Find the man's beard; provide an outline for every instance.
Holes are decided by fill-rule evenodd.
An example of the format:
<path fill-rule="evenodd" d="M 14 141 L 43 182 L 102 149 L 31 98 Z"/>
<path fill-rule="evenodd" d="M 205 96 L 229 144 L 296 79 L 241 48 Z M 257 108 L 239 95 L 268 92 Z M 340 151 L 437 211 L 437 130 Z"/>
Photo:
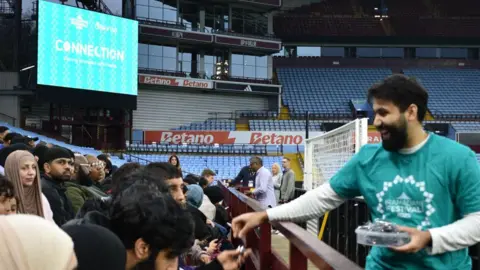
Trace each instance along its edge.
<path fill-rule="evenodd" d="M 382 133 L 382 145 L 384 149 L 391 152 L 395 152 L 405 147 L 408 138 L 407 127 L 406 119 L 402 116 L 398 124 L 389 125 L 383 124 L 377 128 L 380 132 L 384 131 L 388 131 L 388 136 L 386 139 Z"/>

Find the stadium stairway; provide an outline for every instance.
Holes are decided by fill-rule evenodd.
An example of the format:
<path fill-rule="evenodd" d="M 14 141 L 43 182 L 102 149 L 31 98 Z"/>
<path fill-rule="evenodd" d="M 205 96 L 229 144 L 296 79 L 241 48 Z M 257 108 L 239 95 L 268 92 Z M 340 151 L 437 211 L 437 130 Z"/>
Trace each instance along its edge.
<path fill-rule="evenodd" d="M 283 156 L 290 158 L 292 168 L 295 173 L 295 180 L 298 181 L 303 181 L 303 171 L 299 162 L 297 158 L 296 153 L 289 153 L 291 154 L 286 154 Z M 302 155 L 303 157 L 303 154 Z"/>
<path fill-rule="evenodd" d="M 249 126 L 249 122 L 247 121 L 246 123 L 240 122 L 237 121 L 236 124 L 236 130 L 239 131 L 248 131 L 250 130 Z"/>
<path fill-rule="evenodd" d="M 280 111 L 279 120 L 290 120 L 290 115 L 289 108 L 285 106 L 282 105 Z"/>

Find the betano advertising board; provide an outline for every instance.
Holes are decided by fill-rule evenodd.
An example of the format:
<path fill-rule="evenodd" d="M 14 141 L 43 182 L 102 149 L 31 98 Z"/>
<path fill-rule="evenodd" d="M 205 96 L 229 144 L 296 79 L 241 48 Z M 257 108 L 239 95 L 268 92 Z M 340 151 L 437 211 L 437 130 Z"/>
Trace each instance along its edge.
<path fill-rule="evenodd" d="M 274 145 L 300 145 L 304 144 L 305 138 L 305 132 L 275 131 L 180 131 L 165 130 L 161 131 L 144 131 L 144 142 L 149 143 L 155 142 L 157 143 L 180 144 L 241 144 Z M 378 132 L 369 132 L 369 143 L 377 143 L 381 142 L 380 135 Z M 309 136 L 312 138 L 320 135 L 324 132 L 310 132 Z"/>

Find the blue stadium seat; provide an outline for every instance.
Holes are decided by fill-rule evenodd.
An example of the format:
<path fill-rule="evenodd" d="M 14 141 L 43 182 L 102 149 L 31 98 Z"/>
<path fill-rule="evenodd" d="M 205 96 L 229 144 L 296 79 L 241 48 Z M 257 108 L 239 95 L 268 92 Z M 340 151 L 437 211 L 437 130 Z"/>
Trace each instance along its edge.
<path fill-rule="evenodd" d="M 278 68 L 277 73 L 279 80 L 283 86 L 283 103 L 289 107 L 290 112 L 295 113 L 304 113 L 308 111 L 312 113 L 327 113 L 339 116 L 351 115 L 351 110 L 349 106 L 349 100 L 357 98 L 365 98 L 367 89 L 374 83 L 382 79 L 391 74 L 391 70 L 382 68 L 282 68 Z"/>
<path fill-rule="evenodd" d="M 305 130 L 305 120 L 249 120 L 250 130 L 255 131 L 300 131 Z M 311 120 L 309 126 L 309 131 L 322 131 L 322 123 L 317 120 Z"/>
<path fill-rule="evenodd" d="M 235 120 L 227 119 L 220 119 L 218 120 L 210 119 L 203 122 L 195 122 L 191 123 L 188 125 L 183 125 L 179 127 L 174 129 L 175 130 L 210 130 L 208 131 L 217 130 L 233 131 L 236 129 Z"/>
<path fill-rule="evenodd" d="M 184 175 L 189 173 L 193 173 L 199 175 L 206 168 L 211 169 L 217 173 L 216 179 L 228 179 L 235 178 L 243 166 L 249 165 L 250 156 L 233 156 L 193 155 L 178 155 Z M 147 154 L 134 154 L 136 155 L 125 154 L 126 161 L 133 161 L 138 162 L 144 165 L 150 162 L 164 162 L 168 161 L 169 155 Z M 261 156 L 265 167 L 270 170 L 274 162 L 281 164 L 282 157 L 278 156 Z M 135 157 L 142 158 L 139 160 Z"/>
<path fill-rule="evenodd" d="M 40 141 L 42 141 L 70 149 L 73 153 L 79 153 L 85 155 L 92 155 L 97 156 L 103 153 L 102 152 L 88 147 L 81 147 L 65 143 L 45 136 L 32 132 L 21 129 L 10 125 L 6 123 L 0 122 L 0 126 L 5 126 L 9 128 L 11 132 L 15 132 L 23 135 L 24 136 L 34 137 L 38 137 Z M 123 165 L 126 161 L 114 156 L 111 157 L 112 164 L 119 167 L 119 166 Z M 140 144 L 135 147 L 141 148 Z M 147 147 L 144 144 L 143 147 Z"/>
<path fill-rule="evenodd" d="M 480 70 L 466 69 L 405 69 L 404 72 L 407 76 L 415 77 L 422 85 L 428 89 L 429 93 L 429 108 L 434 116 L 445 114 L 465 115 L 467 117 L 470 115 L 480 115 Z"/>

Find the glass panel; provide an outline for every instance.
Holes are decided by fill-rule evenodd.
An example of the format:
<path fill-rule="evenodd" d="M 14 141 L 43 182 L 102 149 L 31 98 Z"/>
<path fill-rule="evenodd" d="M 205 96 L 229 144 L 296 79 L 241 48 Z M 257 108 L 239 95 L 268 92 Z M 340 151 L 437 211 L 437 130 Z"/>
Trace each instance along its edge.
<path fill-rule="evenodd" d="M 238 77 L 243 77 L 244 72 L 243 71 L 243 65 L 232 65 L 231 68 L 231 76 Z"/>
<path fill-rule="evenodd" d="M 156 69 L 163 69 L 162 57 L 152 56 L 150 56 L 148 60 L 149 60 L 149 68 Z"/>
<path fill-rule="evenodd" d="M 163 60 L 163 69 L 166 70 L 175 71 L 177 70 L 176 65 L 176 59 L 174 58 L 168 58 L 164 57 Z"/>

